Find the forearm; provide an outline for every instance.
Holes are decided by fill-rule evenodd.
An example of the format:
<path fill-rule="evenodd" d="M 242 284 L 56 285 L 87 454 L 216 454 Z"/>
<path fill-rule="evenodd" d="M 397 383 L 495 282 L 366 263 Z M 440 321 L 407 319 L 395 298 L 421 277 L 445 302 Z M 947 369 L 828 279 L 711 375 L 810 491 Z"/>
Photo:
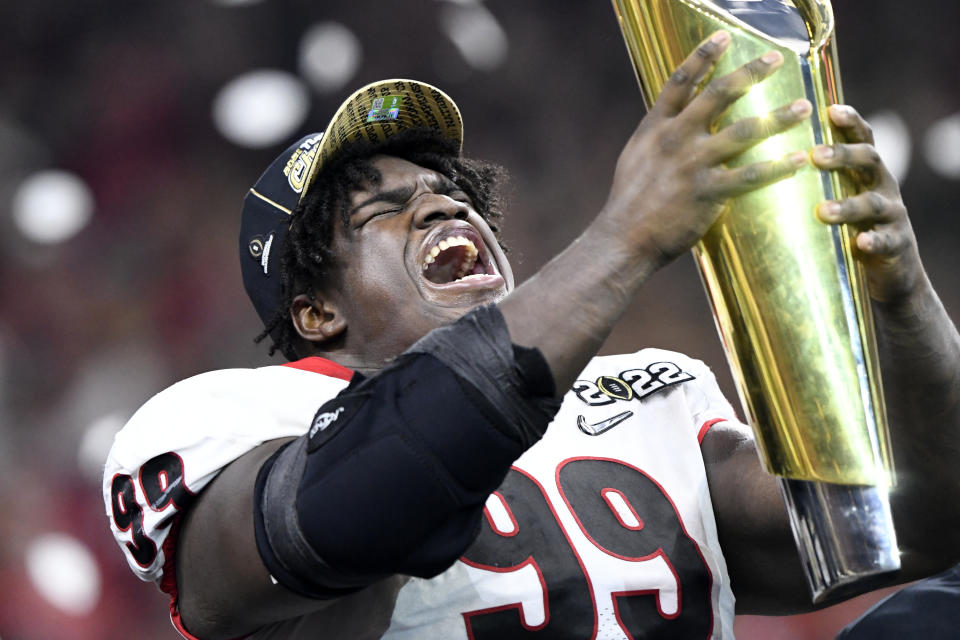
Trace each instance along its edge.
<path fill-rule="evenodd" d="M 886 395 L 891 416 L 918 427 L 932 436 L 953 442 L 960 427 L 960 335 L 929 282 L 925 277 L 913 295 L 898 303 L 875 303 L 874 307 Z M 916 437 L 916 433 L 912 431 L 909 436 Z"/>
<path fill-rule="evenodd" d="M 642 249 L 633 249 L 602 219 L 598 219 L 571 245 L 501 302 L 500 307 L 514 343 L 538 348 L 547 360 L 554 377 L 557 393 L 563 394 L 589 360 L 594 356 L 635 293 L 657 266 L 650 254 Z"/>
<path fill-rule="evenodd" d="M 946 564 L 954 562 L 956 533 L 960 530 L 960 463 L 960 336 L 928 280 L 924 276 L 913 293 L 898 302 L 875 304 L 875 312 L 884 384 L 898 482 L 891 495 L 901 545 L 907 553 L 919 552 L 918 562 L 925 565 L 929 561 Z M 911 561 L 905 555 L 905 569 L 910 570 Z"/>

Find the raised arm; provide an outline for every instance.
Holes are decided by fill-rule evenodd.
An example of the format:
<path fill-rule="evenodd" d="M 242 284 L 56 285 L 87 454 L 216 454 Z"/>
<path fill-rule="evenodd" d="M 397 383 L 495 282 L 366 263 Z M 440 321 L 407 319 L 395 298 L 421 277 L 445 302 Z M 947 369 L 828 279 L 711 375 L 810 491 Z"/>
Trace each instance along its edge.
<path fill-rule="evenodd" d="M 859 229 L 856 246 L 859 259 L 866 267 L 877 327 L 883 377 L 898 482 L 890 497 L 903 558 L 903 581 L 938 572 L 960 559 L 957 543 L 960 538 L 960 400 L 960 335 L 943 307 L 921 263 L 915 237 L 896 181 L 877 155 L 871 129 L 854 109 L 844 106 L 832 107 L 830 115 L 846 143 L 816 149 L 812 158 L 821 168 L 846 170 L 868 190 L 846 201 L 821 205 L 817 214 L 827 223 L 850 223 Z"/>
<path fill-rule="evenodd" d="M 902 557 L 902 570 L 888 579 L 893 585 L 936 573 L 960 560 L 957 539 L 960 534 L 960 443 L 960 336 L 937 297 L 920 260 L 917 245 L 897 183 L 877 154 L 869 126 L 851 107 L 838 105 L 830 108 L 830 116 L 843 142 L 813 150 L 812 159 L 819 168 L 848 172 L 864 191 L 843 201 L 822 203 L 815 214 L 826 224 L 851 223 L 858 231 L 855 256 L 866 268 L 877 328 L 883 383 L 889 417 L 897 479 L 890 499 Z M 751 440 L 736 431 L 719 429 L 708 434 L 703 443 L 720 535 L 740 613 L 786 614 L 812 609 L 784 509 L 774 478 L 763 471 Z"/>

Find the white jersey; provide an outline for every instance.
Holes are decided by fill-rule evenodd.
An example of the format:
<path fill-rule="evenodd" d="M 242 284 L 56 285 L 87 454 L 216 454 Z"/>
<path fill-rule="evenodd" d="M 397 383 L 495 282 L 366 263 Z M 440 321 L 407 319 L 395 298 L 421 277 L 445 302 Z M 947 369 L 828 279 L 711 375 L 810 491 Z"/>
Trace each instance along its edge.
<path fill-rule="evenodd" d="M 400 590 L 391 617 L 381 636 L 392 640 L 509 638 L 539 633 L 545 637 L 619 639 L 646 637 L 732 638 L 734 602 L 719 542 L 699 443 L 711 425 L 738 420 L 705 364 L 677 353 L 649 349 L 633 354 L 594 358 L 571 389 L 544 437 L 516 461 L 501 487 L 488 498 L 481 534 L 457 563 L 434 579 L 409 579 Z M 147 403 L 118 435 L 105 471 L 104 495 L 113 532 L 138 577 L 156 581 L 174 597 L 171 610 L 177 621 L 169 532 L 173 516 L 227 464 L 266 440 L 305 433 L 317 408 L 344 388 L 350 372 L 318 357 L 285 366 L 211 372 L 176 384 Z M 307 617 L 265 628 L 253 638 L 313 638 L 322 627 L 315 627 Z"/>

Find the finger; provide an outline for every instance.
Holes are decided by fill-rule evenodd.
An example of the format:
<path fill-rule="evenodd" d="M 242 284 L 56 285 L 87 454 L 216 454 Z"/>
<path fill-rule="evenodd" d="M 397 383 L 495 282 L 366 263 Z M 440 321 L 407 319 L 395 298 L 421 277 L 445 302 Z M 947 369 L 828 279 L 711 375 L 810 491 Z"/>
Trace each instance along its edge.
<path fill-rule="evenodd" d="M 854 108 L 847 105 L 833 105 L 827 110 L 831 121 L 835 126 L 843 141 L 854 143 L 863 142 L 871 144 L 875 143 L 873 132 L 870 126 Z"/>
<path fill-rule="evenodd" d="M 733 169 L 719 169 L 712 173 L 714 178 L 713 193 L 716 197 L 728 198 L 749 192 L 776 182 L 792 175 L 799 169 L 808 164 L 808 157 L 805 152 L 797 151 L 777 160 L 755 163 Z"/>
<path fill-rule="evenodd" d="M 872 229 L 858 233 L 855 239 L 857 249 L 864 254 L 877 257 L 894 256 L 903 252 L 909 243 L 909 238 L 904 234 L 891 227 L 885 227 L 880 229 Z"/>
<path fill-rule="evenodd" d="M 836 170 L 849 169 L 855 171 L 859 180 L 863 186 L 870 188 L 892 177 L 875 147 L 871 143 L 840 144 L 830 146 L 824 145 L 815 148 L 812 155 L 813 162 L 818 167 L 825 170 Z"/>
<path fill-rule="evenodd" d="M 673 116 L 680 112 L 687 104 L 696 88 L 730 44 L 731 36 L 727 31 L 718 31 L 700 44 L 681 64 L 669 78 L 651 112 L 666 116 Z"/>
<path fill-rule="evenodd" d="M 691 102 L 688 108 L 684 110 L 684 116 L 707 127 L 714 121 L 734 102 L 747 93 L 751 87 L 772 74 L 784 61 L 782 54 L 776 51 L 770 51 L 759 58 L 753 60 L 730 73 L 710 81 L 703 90 Z"/>
<path fill-rule="evenodd" d="M 876 191 L 869 191 L 842 200 L 824 202 L 817 206 L 817 216 L 824 222 L 830 224 L 881 225 L 896 222 L 906 217 L 906 209 L 901 201 L 891 199 Z"/>
<path fill-rule="evenodd" d="M 701 146 L 705 159 L 712 163 L 721 162 L 734 157 L 772 136 L 789 129 L 809 117 L 812 111 L 812 104 L 804 98 L 789 105 L 780 108 L 763 117 L 746 118 L 731 124 L 706 140 Z"/>

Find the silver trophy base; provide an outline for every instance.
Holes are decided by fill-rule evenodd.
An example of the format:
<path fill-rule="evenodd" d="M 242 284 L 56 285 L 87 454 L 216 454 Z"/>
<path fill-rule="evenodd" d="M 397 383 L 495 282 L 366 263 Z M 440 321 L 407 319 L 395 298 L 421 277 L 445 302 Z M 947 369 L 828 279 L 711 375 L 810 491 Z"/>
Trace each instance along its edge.
<path fill-rule="evenodd" d="M 792 528 L 814 603 L 821 603 L 836 597 L 866 590 L 883 575 L 900 569 L 900 558 L 886 489 L 859 485 L 844 485 L 777 478 L 789 513 Z"/>

